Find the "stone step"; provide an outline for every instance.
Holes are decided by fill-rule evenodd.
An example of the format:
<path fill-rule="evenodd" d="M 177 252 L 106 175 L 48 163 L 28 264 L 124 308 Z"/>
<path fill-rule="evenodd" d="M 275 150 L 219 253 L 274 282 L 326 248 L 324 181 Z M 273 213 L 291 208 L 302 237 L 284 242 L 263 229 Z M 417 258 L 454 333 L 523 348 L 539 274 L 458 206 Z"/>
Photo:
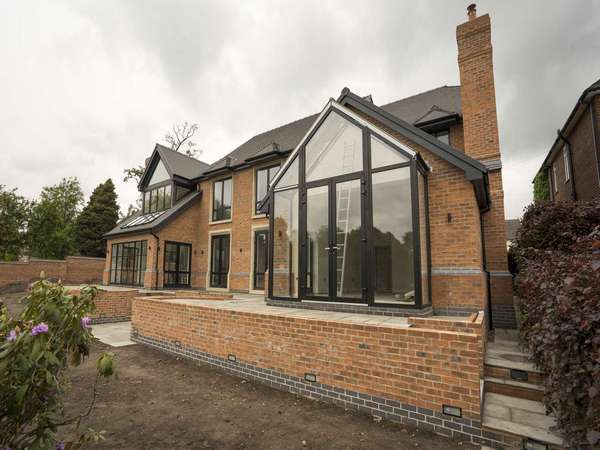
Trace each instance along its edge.
<path fill-rule="evenodd" d="M 484 373 L 485 377 L 489 377 L 511 381 L 524 382 L 540 386 L 542 386 L 544 381 L 543 376 L 537 369 L 530 371 L 490 365 L 486 364 L 484 368 Z"/>
<path fill-rule="evenodd" d="M 554 418 L 546 414 L 544 405 L 539 401 L 534 401 L 490 392 L 486 392 L 484 396 L 484 403 L 482 427 L 484 431 L 484 435 L 499 441 L 511 444 L 520 448 L 524 438 L 532 439 L 549 445 L 553 448 L 560 448 L 564 446 L 563 438 L 551 429 L 556 423 Z"/>
<path fill-rule="evenodd" d="M 484 379 L 485 383 L 485 392 L 490 392 L 535 401 L 543 401 L 544 389 L 541 385 L 528 382 L 518 381 L 512 379 L 498 378 L 490 376 L 486 376 Z"/>

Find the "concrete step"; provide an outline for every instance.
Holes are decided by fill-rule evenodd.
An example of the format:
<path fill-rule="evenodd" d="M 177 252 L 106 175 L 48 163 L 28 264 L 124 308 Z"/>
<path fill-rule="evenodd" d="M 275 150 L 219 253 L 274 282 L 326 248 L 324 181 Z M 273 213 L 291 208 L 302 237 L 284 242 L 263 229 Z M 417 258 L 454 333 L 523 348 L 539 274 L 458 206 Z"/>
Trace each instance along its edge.
<path fill-rule="evenodd" d="M 490 365 L 486 364 L 484 368 L 484 373 L 485 377 L 490 377 L 510 381 L 525 382 L 539 386 L 543 386 L 543 375 L 536 369 L 530 371 Z"/>
<path fill-rule="evenodd" d="M 529 400 L 538 401 L 542 402 L 544 394 L 544 388 L 539 384 L 532 383 L 503 378 L 498 378 L 490 376 L 486 376 L 484 379 L 485 385 L 484 384 L 485 391 Z"/>
<path fill-rule="evenodd" d="M 551 429 L 557 425 L 554 418 L 546 414 L 544 405 L 539 401 L 533 401 L 495 393 L 487 392 L 484 396 L 484 404 L 482 425 L 484 432 L 502 436 L 504 442 L 522 442 L 524 438 L 532 439 L 547 444 L 553 448 L 560 448 L 564 446 L 563 438 Z"/>

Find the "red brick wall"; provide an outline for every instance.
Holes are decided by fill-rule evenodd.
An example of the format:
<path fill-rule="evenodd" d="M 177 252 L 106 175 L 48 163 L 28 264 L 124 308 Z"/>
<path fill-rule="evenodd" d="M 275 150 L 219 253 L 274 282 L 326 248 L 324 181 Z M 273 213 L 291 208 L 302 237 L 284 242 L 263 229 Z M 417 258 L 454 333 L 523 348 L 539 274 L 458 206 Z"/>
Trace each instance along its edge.
<path fill-rule="evenodd" d="M 100 258 L 68 257 L 64 260 L 48 260 L 32 258 L 27 262 L 0 262 L 0 288 L 6 287 L 12 285 L 22 288 L 39 278 L 42 270 L 47 278 L 60 279 L 65 284 L 96 283 L 102 281 L 102 269 L 104 265 L 104 259 Z"/>
<path fill-rule="evenodd" d="M 424 325 L 429 328 L 398 328 L 349 324 L 332 321 L 304 319 L 234 311 L 210 307 L 185 305 L 172 302 L 139 297 L 134 299 L 132 311 L 132 327 L 138 335 L 162 341 L 176 342 L 183 348 L 192 348 L 226 359 L 229 354 L 236 354 L 237 361 L 303 378 L 305 372 L 316 373 L 319 382 L 340 388 L 358 391 L 437 411 L 441 411 L 442 403 L 461 407 L 465 417 L 478 419 L 480 415 L 480 378 L 482 373 L 483 349 L 482 320 L 473 328 L 473 332 L 435 330 L 427 321 L 414 321 L 415 325 Z"/>

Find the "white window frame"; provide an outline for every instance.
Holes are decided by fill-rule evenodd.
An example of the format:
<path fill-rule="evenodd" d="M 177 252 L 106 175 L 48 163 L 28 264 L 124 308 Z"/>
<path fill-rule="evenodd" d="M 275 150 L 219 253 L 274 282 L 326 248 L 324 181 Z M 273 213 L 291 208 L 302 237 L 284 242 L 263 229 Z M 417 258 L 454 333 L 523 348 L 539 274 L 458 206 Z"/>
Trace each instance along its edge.
<path fill-rule="evenodd" d="M 568 155 L 569 150 L 568 146 L 566 143 L 563 147 L 563 159 L 565 175 L 565 183 L 569 181 L 570 179 L 570 168 L 569 153 Z"/>

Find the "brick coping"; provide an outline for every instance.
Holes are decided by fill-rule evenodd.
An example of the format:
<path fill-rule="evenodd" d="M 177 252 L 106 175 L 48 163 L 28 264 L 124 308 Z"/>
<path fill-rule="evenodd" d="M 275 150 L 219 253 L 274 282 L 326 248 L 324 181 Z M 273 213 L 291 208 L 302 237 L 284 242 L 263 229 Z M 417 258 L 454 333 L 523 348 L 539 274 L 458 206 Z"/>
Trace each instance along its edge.
<path fill-rule="evenodd" d="M 501 437 L 481 429 L 481 420 L 464 417 L 453 417 L 439 412 L 390 399 L 373 396 L 367 393 L 340 388 L 316 382 L 309 382 L 297 377 L 245 363 L 222 358 L 190 347 L 182 347 L 179 342 L 157 339 L 139 334 L 136 329 L 132 328 L 131 337 L 132 341 L 175 355 L 183 357 L 196 363 L 209 365 L 235 376 L 250 378 L 276 389 L 285 391 L 311 399 L 331 403 L 359 413 L 377 416 L 388 420 L 435 433 L 450 438 L 478 444 L 497 447 L 502 445 Z"/>
<path fill-rule="evenodd" d="M 399 317 L 430 316 L 433 314 L 432 307 L 427 307 L 422 309 L 404 308 L 380 306 L 372 306 L 346 303 L 303 301 L 293 301 L 285 300 L 265 299 L 267 305 L 272 306 L 301 309 L 316 310 L 339 312 L 357 313 L 361 314 L 390 316 Z"/>

